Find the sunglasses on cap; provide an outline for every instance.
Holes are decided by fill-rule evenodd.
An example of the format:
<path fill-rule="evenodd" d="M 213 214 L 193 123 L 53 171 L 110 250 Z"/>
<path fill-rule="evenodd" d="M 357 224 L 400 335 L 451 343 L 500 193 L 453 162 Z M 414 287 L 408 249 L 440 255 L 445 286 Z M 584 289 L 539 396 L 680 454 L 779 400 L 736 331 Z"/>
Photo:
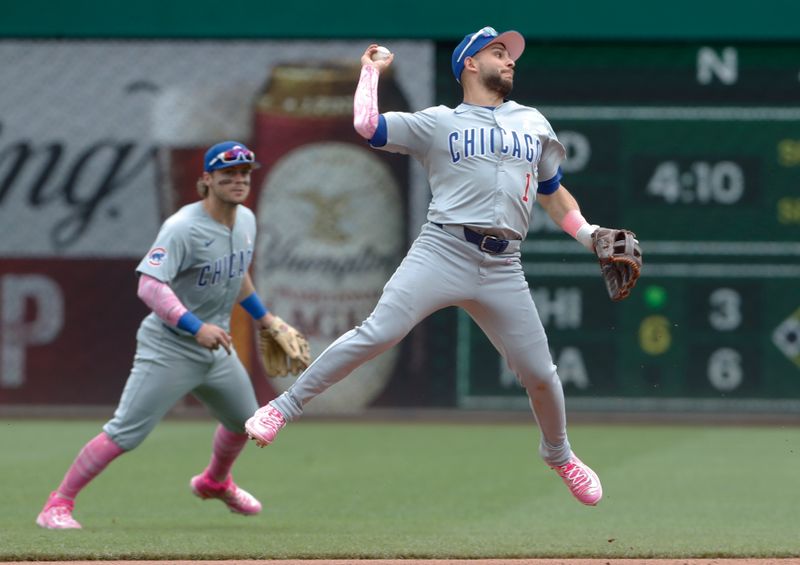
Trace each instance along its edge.
<path fill-rule="evenodd" d="M 498 32 L 492 27 L 487 26 L 476 32 L 472 35 L 469 41 L 466 45 L 461 51 L 455 62 L 460 62 L 464 55 L 468 50 L 471 45 L 480 37 L 498 37 Z"/>
<path fill-rule="evenodd" d="M 240 163 L 253 163 L 255 160 L 255 154 L 251 151 L 238 147 L 236 147 L 220 153 L 208 162 L 208 166 L 213 166 L 215 163 L 220 162 L 225 164 Z"/>

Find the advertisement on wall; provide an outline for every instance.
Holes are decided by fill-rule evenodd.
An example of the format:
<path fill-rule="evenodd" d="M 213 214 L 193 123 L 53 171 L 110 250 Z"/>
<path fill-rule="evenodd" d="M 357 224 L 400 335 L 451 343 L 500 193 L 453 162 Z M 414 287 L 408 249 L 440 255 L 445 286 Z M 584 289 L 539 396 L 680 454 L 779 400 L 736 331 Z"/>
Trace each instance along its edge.
<path fill-rule="evenodd" d="M 212 42 L 208 41 L 1 41 L 0 56 L 4 62 L 4 86 L 0 94 L 0 404 L 115 404 L 132 363 L 136 328 L 148 310 L 136 297 L 135 267 L 151 245 L 163 220 L 183 205 L 195 201 L 204 150 L 217 141 L 236 138 L 252 147 L 263 166 L 255 175 L 248 205 L 257 215 L 259 235 L 253 269 L 254 281 L 268 307 L 307 334 L 315 354 L 368 315 L 421 222 L 427 185 L 406 157 L 373 151 L 352 129 L 352 98 L 366 41 L 285 41 Z M 396 56 L 393 72 L 382 77 L 379 94 L 382 111 L 424 108 L 432 104 L 434 95 L 434 44 L 426 42 L 397 41 L 390 45 Z M 346 412 L 361 409 L 376 398 L 400 369 L 401 357 L 396 350 L 375 359 L 314 403 L 314 412 Z M 257 357 L 251 321 L 236 308 L 231 325 L 239 355 L 250 370 L 261 401 L 265 401 L 290 385 L 293 378 L 266 381 Z"/>

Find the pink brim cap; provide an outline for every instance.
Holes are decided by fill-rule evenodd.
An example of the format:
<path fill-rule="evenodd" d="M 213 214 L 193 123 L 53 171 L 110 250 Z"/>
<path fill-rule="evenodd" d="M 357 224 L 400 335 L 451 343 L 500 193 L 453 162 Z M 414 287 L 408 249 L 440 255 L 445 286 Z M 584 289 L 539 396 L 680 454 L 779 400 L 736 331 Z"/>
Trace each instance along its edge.
<path fill-rule="evenodd" d="M 508 52 L 512 60 L 516 61 L 523 53 L 525 46 L 525 41 L 523 36 L 519 32 L 513 31 L 507 31 L 502 33 L 495 38 L 485 47 L 482 50 L 491 45 L 497 43 L 503 44 Z"/>

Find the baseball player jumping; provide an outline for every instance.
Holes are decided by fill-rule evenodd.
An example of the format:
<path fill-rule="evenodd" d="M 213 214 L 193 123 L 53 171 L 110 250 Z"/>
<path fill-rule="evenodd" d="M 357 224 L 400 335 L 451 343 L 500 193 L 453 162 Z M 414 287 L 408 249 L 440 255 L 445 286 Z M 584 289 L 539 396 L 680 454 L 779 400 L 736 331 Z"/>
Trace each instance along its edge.
<path fill-rule="evenodd" d="M 248 273 L 256 235 L 256 220 L 251 210 L 241 205 L 249 195 L 251 170 L 258 166 L 254 154 L 241 143 L 228 141 L 211 146 L 205 154 L 203 173 L 197 184 L 202 200 L 185 206 L 165 221 L 150 251 L 136 268 L 139 275 L 138 296 L 153 310 L 140 324 L 133 367 L 113 418 L 103 426 L 103 431 L 84 446 L 56 490 L 52 492 L 35 522 L 47 529 L 76 529 L 82 526 L 71 516 L 77 494 L 116 457 L 137 447 L 176 402 L 189 392 L 202 401 L 219 421 L 212 443 L 212 457 L 205 470 L 190 480 L 191 492 L 203 499 L 220 499 L 232 512 L 253 516 L 261 511 L 261 502 L 235 484 L 229 471 L 248 439 L 242 425 L 258 406 L 250 379 L 234 350 L 229 330 L 231 310 L 237 301 L 260 325 L 290 347 L 305 339 L 262 305 Z"/>
<path fill-rule="evenodd" d="M 426 223 L 399 267 L 387 284 L 372 314 L 359 326 L 341 336 L 321 354 L 286 392 L 257 411 L 245 424 L 246 431 L 262 447 L 272 442 L 286 422 L 298 419 L 309 401 L 349 374 L 354 369 L 399 342 L 420 321 L 437 310 L 454 305 L 463 308 L 484 331 L 528 393 L 530 405 L 541 431 L 539 454 L 560 475 L 573 495 L 584 505 L 597 505 L 603 494 L 598 476 L 573 453 L 567 435 L 563 389 L 520 261 L 520 244 L 527 234 L 533 203 L 537 199 L 552 219 L 588 249 L 594 251 L 592 234 L 600 228 L 585 221 L 574 198 L 560 182 L 565 151 L 547 120 L 536 110 L 505 99 L 512 89 L 515 63 L 524 50 L 524 38 L 515 30 L 499 34 L 489 26 L 465 36 L 452 54 L 452 72 L 463 88 L 463 102 L 454 109 L 440 105 L 414 113 L 391 112 L 379 115 L 377 99 L 378 75 L 389 67 L 394 57 L 372 61 L 378 45 L 369 45 L 361 59 L 362 69 L 354 100 L 354 128 L 377 149 L 413 155 L 426 169 L 432 193 Z"/>

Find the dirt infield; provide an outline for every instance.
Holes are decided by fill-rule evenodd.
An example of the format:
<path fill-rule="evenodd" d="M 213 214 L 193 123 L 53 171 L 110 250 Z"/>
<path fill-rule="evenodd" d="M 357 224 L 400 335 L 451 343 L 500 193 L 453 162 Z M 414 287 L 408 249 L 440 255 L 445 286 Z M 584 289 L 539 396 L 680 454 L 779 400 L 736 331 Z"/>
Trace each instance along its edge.
<path fill-rule="evenodd" d="M 774 565 L 787 565 L 800 564 L 800 557 L 781 559 L 693 559 L 689 558 L 679 559 L 331 559 L 323 559 L 251 560 L 213 561 L 15 561 L 0 563 L 0 565 L 52 565 L 59 564 L 80 565 L 109 565 L 115 563 L 122 565 L 231 565 L 239 563 L 250 565 Z"/>

